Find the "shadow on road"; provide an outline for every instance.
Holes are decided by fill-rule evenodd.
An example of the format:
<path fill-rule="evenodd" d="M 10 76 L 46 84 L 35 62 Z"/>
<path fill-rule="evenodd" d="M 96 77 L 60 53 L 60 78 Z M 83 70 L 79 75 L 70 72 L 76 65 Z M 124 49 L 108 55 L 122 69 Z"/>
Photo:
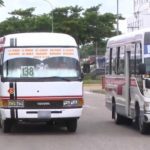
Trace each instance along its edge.
<path fill-rule="evenodd" d="M 13 126 L 11 131 L 10 134 L 30 134 L 34 135 L 35 133 L 35 135 L 40 134 L 60 134 L 58 135 L 62 134 L 64 135 L 65 134 L 69 134 L 69 132 L 68 132 L 66 127 L 60 124 L 55 125 L 51 125 L 44 123 L 22 123 L 20 124 L 16 124 Z"/>
<path fill-rule="evenodd" d="M 136 125 L 135 125 L 134 121 L 132 124 L 125 123 L 117 125 L 119 124 L 116 124 L 112 119 L 112 121 L 100 122 L 99 125 L 101 124 L 101 128 L 103 128 L 103 131 L 102 131 L 105 135 L 109 135 L 110 133 L 110 135 L 115 137 L 116 136 L 123 137 L 131 135 L 129 136 L 134 137 L 135 137 L 139 135 L 142 135 Z M 146 134 L 143 135 L 144 136 L 150 136 L 150 127 Z"/>

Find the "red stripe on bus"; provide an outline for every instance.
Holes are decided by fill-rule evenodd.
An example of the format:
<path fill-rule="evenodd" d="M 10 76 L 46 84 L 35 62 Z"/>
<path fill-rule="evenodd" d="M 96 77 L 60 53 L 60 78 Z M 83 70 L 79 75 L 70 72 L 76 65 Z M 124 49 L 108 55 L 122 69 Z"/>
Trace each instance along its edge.
<path fill-rule="evenodd" d="M 27 96 L 23 97 L 25 96 L 21 97 L 23 96 L 19 97 L 18 95 L 17 100 L 25 100 L 29 101 L 44 100 L 59 100 L 70 99 L 74 99 L 72 98 L 77 99 L 81 99 L 84 97 L 82 96 L 49 96 L 51 97 L 47 96 Z M 6 97 L 2 96 L 1 99 L 5 100 L 9 100 L 10 98 L 11 97 Z"/>
<path fill-rule="evenodd" d="M 106 76 L 105 81 L 105 85 L 110 84 L 121 85 L 125 85 L 125 78 L 107 78 Z M 131 82 L 131 86 L 137 86 L 136 80 L 135 79 L 131 79 L 130 82 Z"/>

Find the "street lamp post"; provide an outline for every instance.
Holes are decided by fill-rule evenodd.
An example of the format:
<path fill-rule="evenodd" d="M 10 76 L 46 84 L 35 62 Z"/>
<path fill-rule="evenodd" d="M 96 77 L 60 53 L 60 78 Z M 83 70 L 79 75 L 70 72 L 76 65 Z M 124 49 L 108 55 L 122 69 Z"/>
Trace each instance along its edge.
<path fill-rule="evenodd" d="M 96 69 L 98 69 L 98 46 L 97 39 L 95 43 L 96 53 Z"/>
<path fill-rule="evenodd" d="M 51 6 L 52 10 L 52 27 L 51 25 L 52 30 L 51 28 L 52 32 L 54 31 L 54 27 L 53 23 L 54 25 L 53 17 L 54 19 L 53 12 L 53 7 L 52 3 L 48 0 L 43 0 L 45 1 Z"/>

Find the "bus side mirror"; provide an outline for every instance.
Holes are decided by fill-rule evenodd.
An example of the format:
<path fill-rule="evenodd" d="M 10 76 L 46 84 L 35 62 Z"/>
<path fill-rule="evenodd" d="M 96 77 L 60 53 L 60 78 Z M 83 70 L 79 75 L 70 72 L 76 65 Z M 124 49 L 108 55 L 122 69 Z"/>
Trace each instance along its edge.
<path fill-rule="evenodd" d="M 86 73 L 90 73 L 90 65 L 88 64 L 83 64 L 83 72 Z"/>
<path fill-rule="evenodd" d="M 2 75 L 2 65 L 0 65 L 0 75 Z"/>
<path fill-rule="evenodd" d="M 139 64 L 138 68 L 139 74 L 143 75 L 146 74 L 146 65 L 142 63 L 143 64 Z"/>
<path fill-rule="evenodd" d="M 82 72 L 81 74 L 81 78 L 83 81 L 84 77 L 84 74 Z"/>
<path fill-rule="evenodd" d="M 150 89 L 150 80 L 149 79 L 145 79 L 145 87 L 149 89 Z"/>

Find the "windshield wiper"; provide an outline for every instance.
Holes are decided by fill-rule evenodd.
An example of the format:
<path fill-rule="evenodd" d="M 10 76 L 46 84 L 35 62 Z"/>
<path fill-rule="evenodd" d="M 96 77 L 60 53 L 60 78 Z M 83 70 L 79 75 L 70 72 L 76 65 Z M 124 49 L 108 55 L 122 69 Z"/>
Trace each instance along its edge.
<path fill-rule="evenodd" d="M 71 81 L 71 79 L 64 77 L 54 76 L 50 76 L 52 77 L 47 77 L 45 78 L 57 80 L 58 78 L 58 80 L 67 81 Z"/>
<path fill-rule="evenodd" d="M 34 78 L 28 77 L 14 78 L 6 78 L 2 77 L 2 82 L 10 81 L 9 82 L 11 81 L 12 82 L 16 81 L 14 82 L 19 82 L 24 81 L 22 82 L 27 82 L 34 81 L 32 82 L 41 81 L 69 81 L 67 82 L 74 81 L 81 81 L 82 79 L 81 78 L 73 77 L 63 77 L 55 76 L 52 76 L 48 77 L 38 77 Z"/>
<path fill-rule="evenodd" d="M 20 80 L 23 79 L 30 80 L 34 80 L 38 81 L 39 80 L 43 80 L 48 81 L 46 80 L 51 80 L 58 81 L 56 80 L 66 81 L 70 81 L 72 80 L 65 77 L 53 76 L 49 76 L 51 77 L 38 77 L 34 78 L 26 77 L 21 77 Z"/>

